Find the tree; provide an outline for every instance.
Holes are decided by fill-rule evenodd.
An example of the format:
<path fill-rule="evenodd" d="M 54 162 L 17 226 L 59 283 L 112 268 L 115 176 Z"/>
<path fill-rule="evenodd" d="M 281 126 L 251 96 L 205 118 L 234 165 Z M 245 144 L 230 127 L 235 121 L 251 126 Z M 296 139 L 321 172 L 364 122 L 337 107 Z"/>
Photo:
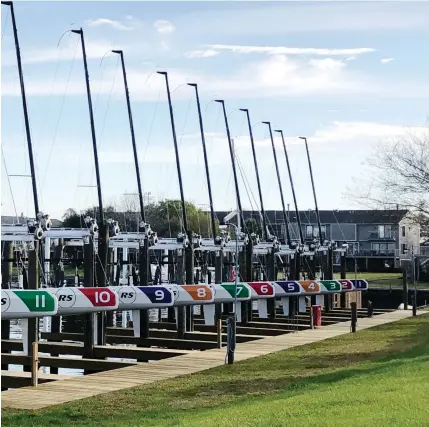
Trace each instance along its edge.
<path fill-rule="evenodd" d="M 152 229 L 157 232 L 159 237 L 176 237 L 179 232 L 184 232 L 182 221 L 181 200 L 165 200 L 157 203 L 151 203 L 145 206 L 145 211 L 146 221 L 150 224 Z M 137 202 L 137 207 L 133 200 L 127 199 L 122 206 L 125 210 L 118 212 L 111 206 L 105 207 L 105 218 L 118 221 L 121 231 L 137 231 L 138 229 L 141 217 Z M 193 204 L 189 202 L 185 202 L 189 230 L 200 234 L 205 237 L 211 236 L 211 219 L 209 213 L 198 208 Z M 98 207 L 92 207 L 87 209 L 80 215 L 72 208 L 67 210 L 63 217 L 65 227 L 79 228 L 84 227 L 83 219 L 87 216 L 98 219 Z M 216 228 L 218 233 L 218 222 L 216 222 Z"/>
<path fill-rule="evenodd" d="M 420 133 L 409 132 L 403 136 L 382 143 L 377 146 L 373 154 L 365 163 L 369 168 L 369 178 L 358 180 L 356 187 L 353 191 L 351 198 L 372 207 L 389 207 L 410 210 L 410 217 L 421 225 L 423 233 L 429 229 L 429 123 Z"/>
<path fill-rule="evenodd" d="M 70 208 L 66 210 L 66 211 L 62 218 L 63 220 L 63 226 L 67 228 L 81 228 L 82 226 L 83 221 L 81 217 L 74 209 Z"/>
<path fill-rule="evenodd" d="M 184 231 L 182 220 L 182 208 L 180 200 L 165 200 L 157 203 L 148 205 L 146 209 L 146 217 L 153 230 L 157 231 L 158 235 L 165 237 L 169 236 L 174 237 L 180 232 Z M 211 219 L 209 213 L 198 208 L 193 204 L 189 202 L 185 202 L 185 207 L 187 216 L 188 226 L 190 230 L 206 237 L 211 236 Z M 216 227 L 219 227 L 217 222 Z"/>
<path fill-rule="evenodd" d="M 259 222 L 257 221 L 253 218 L 248 218 L 250 219 L 245 220 L 246 227 L 246 231 L 249 235 L 253 233 L 254 233 L 259 236 L 263 235 L 262 234 L 262 229 Z"/>

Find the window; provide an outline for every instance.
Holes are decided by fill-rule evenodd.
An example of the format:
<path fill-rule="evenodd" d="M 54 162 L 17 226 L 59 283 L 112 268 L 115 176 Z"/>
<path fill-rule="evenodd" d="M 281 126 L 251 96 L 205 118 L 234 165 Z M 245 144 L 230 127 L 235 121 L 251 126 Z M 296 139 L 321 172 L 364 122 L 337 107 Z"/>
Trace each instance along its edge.
<path fill-rule="evenodd" d="M 308 225 L 306 227 L 306 239 L 311 239 L 315 238 L 318 239 L 319 237 L 319 230 L 318 226 Z M 326 239 L 326 225 L 321 225 L 321 229 L 322 235 L 321 239 L 322 241 Z"/>
<path fill-rule="evenodd" d="M 393 243 L 372 243 L 371 248 L 371 255 L 376 256 L 393 256 L 395 251 L 395 244 Z"/>
<path fill-rule="evenodd" d="M 402 237 L 405 237 L 406 233 L 406 227 L 404 226 L 400 227 L 402 228 Z"/>
<path fill-rule="evenodd" d="M 379 225 L 378 228 L 378 237 L 381 239 L 388 238 L 392 238 L 391 225 Z"/>
<path fill-rule="evenodd" d="M 407 252 L 407 244 L 403 243 L 401 246 L 401 254 L 406 254 Z"/>

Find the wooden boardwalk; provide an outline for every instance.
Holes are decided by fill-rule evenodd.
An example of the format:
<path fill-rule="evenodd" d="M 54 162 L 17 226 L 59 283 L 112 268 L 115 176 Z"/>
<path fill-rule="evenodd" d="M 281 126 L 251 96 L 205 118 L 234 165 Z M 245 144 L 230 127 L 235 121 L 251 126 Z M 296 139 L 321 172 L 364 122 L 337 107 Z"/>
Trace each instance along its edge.
<path fill-rule="evenodd" d="M 176 357 L 84 376 L 78 376 L 68 379 L 42 384 L 36 388 L 28 387 L 2 392 L 1 397 L 2 407 L 35 410 L 105 393 L 152 383 L 158 381 L 198 372 L 225 364 L 226 348 L 191 352 Z M 338 336 L 350 333 L 350 320 L 313 330 L 310 329 L 287 334 L 267 337 L 259 340 L 238 344 L 235 353 L 235 360 L 239 361 Z M 407 318 L 412 316 L 411 311 L 401 311 L 397 310 L 370 318 L 358 319 L 357 331 Z M 424 314 L 420 310 L 417 314 Z"/>

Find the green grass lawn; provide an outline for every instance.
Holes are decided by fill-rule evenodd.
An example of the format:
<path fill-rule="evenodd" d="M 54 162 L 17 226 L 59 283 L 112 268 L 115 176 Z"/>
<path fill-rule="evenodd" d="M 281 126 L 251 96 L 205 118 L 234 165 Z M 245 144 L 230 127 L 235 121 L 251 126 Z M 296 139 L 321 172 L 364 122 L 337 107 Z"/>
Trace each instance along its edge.
<path fill-rule="evenodd" d="M 363 279 L 367 280 L 370 288 L 402 288 L 403 286 L 401 273 L 394 273 L 372 272 L 359 272 L 357 276 L 359 279 Z M 429 289 L 429 283 L 424 282 L 420 282 L 416 284 L 417 289 Z M 348 278 L 353 279 L 354 277 L 354 272 L 348 272 L 347 275 Z M 408 285 L 410 289 L 414 288 L 414 284 L 410 283 Z M 340 278 L 340 274 L 335 274 L 336 279 Z"/>
<path fill-rule="evenodd" d="M 103 395 L 37 411 L 29 411 L 2 409 L 2 426 L 113 426 L 118 427 L 141 426 L 275 426 L 322 426 L 326 427 L 351 426 L 396 426 L 429 427 L 429 313 L 421 316 L 312 344 L 237 363 L 231 366 L 223 366 L 196 374 L 156 383 L 151 385 Z"/>

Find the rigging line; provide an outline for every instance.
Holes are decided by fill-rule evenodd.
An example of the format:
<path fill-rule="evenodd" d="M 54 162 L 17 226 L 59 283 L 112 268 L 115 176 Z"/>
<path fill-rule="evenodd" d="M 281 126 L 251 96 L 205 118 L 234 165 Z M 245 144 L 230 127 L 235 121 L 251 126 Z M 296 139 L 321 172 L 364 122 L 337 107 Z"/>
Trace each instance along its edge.
<path fill-rule="evenodd" d="M 144 151 L 142 159 L 142 162 L 144 162 L 146 158 L 148 148 L 150 144 L 150 139 L 152 135 L 153 128 L 157 112 L 160 99 L 161 91 L 161 81 L 159 81 L 158 90 L 158 95 L 157 100 L 155 105 L 154 114 L 153 114 L 149 129 L 149 133 L 144 147 Z"/>
<path fill-rule="evenodd" d="M 185 132 L 189 114 L 191 104 L 192 100 L 192 96 L 191 98 L 190 96 L 188 106 L 185 118 L 184 126 L 183 126 L 181 134 L 179 139 L 178 146 L 179 148 L 181 145 L 181 143 Z M 172 178 L 173 180 L 174 169 L 172 168 L 170 175 L 168 188 L 170 189 L 171 188 Z M 185 208 L 186 210 L 186 206 L 185 204 Z M 183 229 L 183 224 L 182 227 Z"/>
<path fill-rule="evenodd" d="M 4 154 L 3 147 L 1 144 L 1 152 L 4 165 L 7 177 L 9 187 L 13 204 L 14 209 L 16 218 L 18 219 L 17 208 L 16 210 L 16 205 L 11 184 L 10 178 L 7 167 L 6 162 L 6 160 Z"/>
<path fill-rule="evenodd" d="M 44 140 L 45 135 L 47 118 L 49 113 L 49 106 L 50 108 L 53 93 L 53 89 L 56 82 L 59 68 L 64 49 L 64 45 L 62 45 L 58 53 L 58 57 L 56 63 L 56 65 L 52 82 L 49 95 L 47 102 L 47 106 L 48 106 L 45 110 L 42 122 L 41 136 L 41 140 Z M 76 38 L 75 54 L 74 52 L 73 62 L 76 55 L 77 47 L 79 42 Z M 69 39 L 72 33 L 68 31 Z M 58 43 L 57 49 L 59 45 Z M 69 77 L 70 79 L 70 74 Z"/>
<path fill-rule="evenodd" d="M 6 25 L 8 21 L 10 10 L 10 8 L 7 8 L 7 10 L 4 21 L 2 26 L 2 30 L 1 39 L 3 42 L 4 32 L 5 34 Z"/>
<path fill-rule="evenodd" d="M 241 176 L 242 174 L 243 181 L 248 188 L 253 199 L 253 202 L 250 198 L 249 193 L 248 194 L 249 200 L 253 210 L 253 204 L 254 202 L 255 207 L 257 208 L 256 211 L 260 214 L 261 214 L 260 210 L 258 207 L 258 203 L 255 197 L 249 182 L 246 175 L 244 171 L 244 168 L 240 159 L 237 153 L 236 154 L 236 158 L 241 171 Z"/>
<path fill-rule="evenodd" d="M 110 90 L 107 104 L 104 116 L 103 121 L 102 127 L 98 139 L 97 149 L 99 149 L 101 144 L 104 133 L 107 117 L 110 105 L 113 90 L 117 73 L 120 57 L 118 56 L 115 70 Z M 91 168 L 91 176 L 90 183 L 92 183 L 94 176 L 94 172 L 95 167 Z M 89 190 L 87 193 L 86 204 L 88 200 L 89 192 Z"/>
<path fill-rule="evenodd" d="M 238 157 L 237 153 L 235 153 L 235 160 L 236 158 L 238 168 L 243 181 L 246 192 L 247 195 L 250 203 L 251 209 L 253 211 L 255 210 L 250 196 L 247 184 L 247 180 L 245 175 L 244 172 L 241 162 Z"/>
<path fill-rule="evenodd" d="M 345 241 L 347 240 L 344 233 L 342 228 L 335 214 L 334 210 L 332 210 L 333 214 L 338 226 L 339 226 L 341 233 L 343 236 Z M 331 231 L 331 236 L 332 234 L 332 229 Z"/>
<path fill-rule="evenodd" d="M 53 149 L 55 144 L 60 122 L 63 109 L 65 102 L 66 95 L 69 87 L 71 74 L 74 66 L 77 50 L 78 43 L 76 43 L 75 51 L 70 69 L 66 86 L 64 93 L 62 97 L 59 113 L 54 132 L 53 139 L 51 144 L 46 166 L 45 173 L 43 178 L 41 191 L 43 189 L 45 184 L 46 178 L 47 173 Z"/>

